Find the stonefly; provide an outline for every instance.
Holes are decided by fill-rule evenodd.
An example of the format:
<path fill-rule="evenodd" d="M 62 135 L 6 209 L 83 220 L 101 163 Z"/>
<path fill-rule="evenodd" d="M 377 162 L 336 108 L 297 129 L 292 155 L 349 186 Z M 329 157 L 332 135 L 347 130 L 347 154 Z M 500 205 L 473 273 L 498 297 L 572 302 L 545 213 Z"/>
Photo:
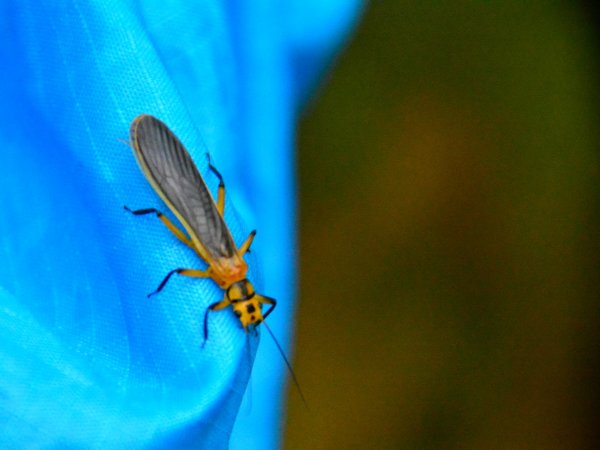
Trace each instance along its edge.
<path fill-rule="evenodd" d="M 210 278 L 225 291 L 224 299 L 208 306 L 204 319 L 204 342 L 208 336 L 208 313 L 231 306 L 246 332 L 249 325 L 257 326 L 272 312 L 276 305 L 275 299 L 257 294 L 246 276 L 248 267 L 242 256 L 248 251 L 256 233 L 253 231 L 238 249 L 223 218 L 225 199 L 225 188 L 222 176 L 209 161 L 209 169 L 219 178 L 218 195 L 216 203 L 193 161 L 181 142 L 165 124 L 153 116 L 144 114 L 134 118 L 130 128 L 130 138 L 135 157 L 144 175 L 154 190 L 169 208 L 184 228 L 185 232 L 175 225 L 166 215 L 154 208 L 131 210 L 125 205 L 125 209 L 136 215 L 155 214 L 178 239 L 193 250 L 209 266 L 205 270 L 178 268 L 169 272 L 155 291 L 147 296 L 154 295 L 162 290 L 173 274 L 199 278 Z M 263 316 L 261 307 L 264 303 L 270 306 Z"/>
<path fill-rule="evenodd" d="M 210 305 L 204 315 L 204 345 L 208 338 L 208 313 L 231 307 L 246 332 L 262 323 L 270 334 L 284 360 L 292 378 L 305 405 L 307 404 L 293 370 L 279 343 L 265 321 L 277 304 L 276 300 L 256 293 L 252 284 L 246 277 L 248 267 L 242 256 L 248 251 L 256 233 L 254 229 L 238 249 L 223 218 L 225 199 L 225 187 L 222 176 L 209 161 L 209 168 L 219 179 L 216 203 L 187 150 L 171 130 L 160 120 L 150 115 L 142 114 L 135 118 L 130 127 L 131 146 L 139 166 L 151 186 L 172 212 L 185 230 L 184 232 L 159 210 L 152 208 L 133 210 L 124 205 L 126 210 L 135 215 L 155 214 L 178 239 L 193 250 L 208 266 L 205 270 L 182 268 L 174 269 L 167 274 L 158 287 L 149 297 L 161 291 L 173 274 L 199 278 L 210 278 L 225 291 L 223 299 Z M 262 304 L 270 305 L 263 315 Z"/>

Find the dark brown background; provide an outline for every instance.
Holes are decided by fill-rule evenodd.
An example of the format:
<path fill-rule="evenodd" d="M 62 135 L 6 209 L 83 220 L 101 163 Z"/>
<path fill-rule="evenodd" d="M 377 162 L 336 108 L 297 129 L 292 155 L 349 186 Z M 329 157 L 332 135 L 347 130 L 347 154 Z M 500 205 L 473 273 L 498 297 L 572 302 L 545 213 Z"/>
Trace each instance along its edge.
<path fill-rule="evenodd" d="M 598 400 L 598 297 L 599 213 L 597 47 L 594 15 L 577 2 L 428 2 L 372 1 L 350 43 L 300 126 L 298 159 L 300 199 L 300 284 L 295 367 L 311 409 L 304 408 L 296 391 L 290 390 L 285 449 L 574 449 L 594 447 Z"/>

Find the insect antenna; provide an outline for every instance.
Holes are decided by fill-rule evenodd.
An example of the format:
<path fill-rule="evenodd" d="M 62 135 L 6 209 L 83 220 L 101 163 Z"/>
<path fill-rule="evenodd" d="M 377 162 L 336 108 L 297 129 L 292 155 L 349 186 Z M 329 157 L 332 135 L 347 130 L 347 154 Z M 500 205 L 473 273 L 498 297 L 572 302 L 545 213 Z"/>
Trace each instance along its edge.
<path fill-rule="evenodd" d="M 269 334 L 270 334 L 280 353 L 285 362 L 293 381 L 302 400 L 306 408 L 309 409 L 308 404 L 305 398 L 301 389 L 298 381 L 290 363 L 289 362 L 281 346 L 270 328 L 264 320 L 262 324 L 267 330 Z"/>

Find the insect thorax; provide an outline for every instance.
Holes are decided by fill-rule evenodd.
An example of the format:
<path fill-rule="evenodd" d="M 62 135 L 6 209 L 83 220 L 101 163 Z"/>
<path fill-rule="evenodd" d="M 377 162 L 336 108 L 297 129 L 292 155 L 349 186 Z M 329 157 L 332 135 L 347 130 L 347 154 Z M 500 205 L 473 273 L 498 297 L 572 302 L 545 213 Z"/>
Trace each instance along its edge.
<path fill-rule="evenodd" d="M 236 254 L 234 256 L 226 258 L 219 258 L 211 264 L 211 278 L 222 288 L 228 290 L 239 283 L 246 282 L 254 293 L 254 291 L 251 284 L 245 279 L 248 267 L 245 261 Z"/>

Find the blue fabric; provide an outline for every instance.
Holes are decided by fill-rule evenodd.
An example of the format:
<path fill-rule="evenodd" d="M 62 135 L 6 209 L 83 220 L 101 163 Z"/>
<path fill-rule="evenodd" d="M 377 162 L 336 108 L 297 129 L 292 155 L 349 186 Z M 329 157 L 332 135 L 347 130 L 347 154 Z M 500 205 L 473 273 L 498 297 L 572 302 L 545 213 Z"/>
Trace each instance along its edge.
<path fill-rule="evenodd" d="M 206 1 L 6 1 L 0 3 L 0 144 L 0 191 L 2 211 L 0 232 L 0 448 L 226 448 L 251 373 L 251 402 L 241 410 L 230 448 L 265 449 L 278 447 L 282 425 L 285 367 L 274 345 L 265 339 L 252 370 L 260 336 L 245 334 L 230 309 L 210 314 L 210 341 L 201 349 L 203 314 L 207 305 L 223 297 L 212 281 L 175 277 L 157 297 L 146 299 L 169 270 L 178 267 L 204 267 L 195 256 L 174 238 L 154 216 L 133 217 L 122 207 L 165 209 L 140 172 L 127 145 L 129 123 L 139 113 L 150 113 L 164 120 L 186 145 L 214 193 L 218 181 L 208 172 L 204 153 L 209 150 L 227 183 L 226 219 L 239 245 L 253 228 L 259 229 L 252 250 L 249 276 L 258 291 L 278 299 L 278 306 L 268 322 L 288 350 L 292 331 L 295 272 L 293 133 L 295 113 L 335 51 L 360 8 L 358 1 Z"/>

